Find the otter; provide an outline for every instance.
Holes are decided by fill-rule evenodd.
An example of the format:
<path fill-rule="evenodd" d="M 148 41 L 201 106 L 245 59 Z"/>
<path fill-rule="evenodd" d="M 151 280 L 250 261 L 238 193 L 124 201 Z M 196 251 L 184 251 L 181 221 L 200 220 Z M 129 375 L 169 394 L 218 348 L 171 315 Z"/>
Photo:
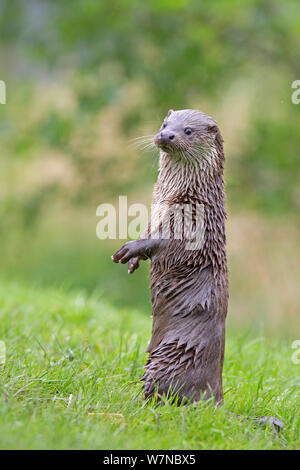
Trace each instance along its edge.
<path fill-rule="evenodd" d="M 225 325 L 228 303 L 228 286 L 225 223 L 226 217 L 223 173 L 225 160 L 222 135 L 216 122 L 213 118 L 198 110 L 187 109 L 175 111 L 170 109 L 153 141 L 160 151 L 159 174 L 153 193 L 153 211 L 146 230 L 140 239 L 128 242 L 112 256 L 113 262 L 128 263 L 128 273 L 133 273 L 139 266 L 140 260 L 151 259 L 151 296 L 153 321 L 151 341 L 147 350 L 148 356 L 143 378 L 145 398 L 174 396 L 178 404 L 212 398 L 216 404 L 223 404 L 222 374 L 225 342 Z M 165 237 L 163 228 L 167 219 L 169 223 L 169 234 Z M 271 424 L 281 426 L 275 418 L 270 418 Z M 270 419 L 263 417 L 260 423 Z M 189 210 L 186 217 L 186 206 Z"/>
<path fill-rule="evenodd" d="M 225 337 L 225 321 L 227 312 L 228 294 L 225 227 L 224 186 L 223 178 L 224 162 L 223 139 L 215 120 L 201 111 L 193 110 L 169 111 L 154 141 L 160 151 L 159 175 L 153 194 L 153 203 L 155 207 L 183 207 L 189 204 L 194 212 L 197 204 L 203 208 L 203 222 L 202 243 L 200 249 L 187 249 L 187 238 L 176 239 L 174 235 L 174 218 L 170 217 L 171 233 L 169 239 L 158 237 L 163 221 L 156 213 L 149 222 L 147 233 L 138 240 L 128 242 L 112 257 L 114 262 L 127 263 L 130 274 L 139 266 L 139 260 L 151 259 L 151 294 L 153 323 L 152 336 L 148 349 L 149 354 L 143 378 L 145 398 L 152 397 L 157 390 L 158 396 L 172 394 L 177 395 L 179 403 L 185 398 L 192 401 L 212 397 L 219 403 L 223 401 L 222 377 Z"/>

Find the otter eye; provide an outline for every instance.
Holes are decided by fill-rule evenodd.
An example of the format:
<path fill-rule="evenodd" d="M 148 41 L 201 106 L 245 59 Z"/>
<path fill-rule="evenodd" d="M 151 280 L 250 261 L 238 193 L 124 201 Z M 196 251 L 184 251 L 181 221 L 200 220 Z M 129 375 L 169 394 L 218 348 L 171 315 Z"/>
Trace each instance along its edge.
<path fill-rule="evenodd" d="M 192 133 L 192 129 L 188 127 L 184 129 L 185 134 L 187 135 L 191 135 Z"/>

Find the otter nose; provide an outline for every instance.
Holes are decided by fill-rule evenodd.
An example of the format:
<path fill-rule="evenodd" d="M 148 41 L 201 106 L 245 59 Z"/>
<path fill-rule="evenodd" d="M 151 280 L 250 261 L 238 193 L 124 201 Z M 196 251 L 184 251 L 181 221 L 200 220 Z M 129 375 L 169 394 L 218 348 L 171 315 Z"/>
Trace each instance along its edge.
<path fill-rule="evenodd" d="M 162 131 L 161 131 L 159 135 L 159 141 L 162 143 L 168 143 L 168 141 L 173 140 L 175 136 L 175 134 L 173 132 L 166 130 Z"/>

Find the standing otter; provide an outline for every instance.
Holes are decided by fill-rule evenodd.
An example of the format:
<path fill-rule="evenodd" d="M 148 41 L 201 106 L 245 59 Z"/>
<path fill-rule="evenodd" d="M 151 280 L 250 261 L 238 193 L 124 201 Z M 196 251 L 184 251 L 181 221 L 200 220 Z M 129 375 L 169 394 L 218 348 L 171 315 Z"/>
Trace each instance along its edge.
<path fill-rule="evenodd" d="M 156 146 L 160 148 L 160 165 L 159 176 L 153 194 L 153 201 L 156 208 L 143 237 L 136 241 L 127 242 L 112 258 L 114 262 L 128 263 L 128 271 L 133 272 L 139 265 L 139 259 L 151 258 L 151 298 L 153 310 L 153 324 L 152 337 L 147 351 L 149 355 L 143 378 L 145 397 L 152 397 L 157 390 L 158 396 L 176 394 L 179 403 L 185 398 L 191 401 L 213 397 L 218 404 L 223 401 L 222 376 L 225 336 L 225 320 L 227 312 L 228 294 L 225 228 L 224 188 L 223 175 L 224 161 L 223 140 L 217 125 L 211 117 L 197 110 L 170 110 L 154 140 Z M 171 209 L 175 206 L 184 209 L 187 205 L 191 207 L 189 220 L 190 230 L 181 229 L 181 237 L 176 236 L 176 221 Z M 196 230 L 196 206 L 201 207 L 202 220 L 201 233 Z M 164 237 L 161 230 L 168 213 L 170 222 L 170 237 Z M 187 247 L 188 231 L 196 241 L 196 246 Z M 186 226 L 186 216 L 185 219 L 181 227 Z M 197 244 L 197 236 L 202 242 Z"/>
<path fill-rule="evenodd" d="M 128 272 L 132 273 L 139 265 L 140 260 L 151 259 L 151 295 L 153 319 L 152 337 L 147 351 L 149 355 L 143 376 L 145 397 L 175 395 L 178 404 L 185 400 L 193 401 L 211 398 L 220 405 L 223 400 L 222 379 L 225 339 L 225 323 L 228 301 L 228 290 L 225 227 L 224 188 L 223 173 L 225 158 L 223 148 L 223 140 L 216 122 L 209 116 L 197 110 L 170 110 L 154 140 L 156 146 L 160 148 L 160 167 L 158 180 L 155 186 L 153 196 L 154 209 L 146 231 L 139 240 L 128 242 L 112 256 L 114 262 L 128 263 Z M 269 424 L 276 435 L 285 425 L 277 418 L 264 416 L 253 420 L 264 425 Z"/>

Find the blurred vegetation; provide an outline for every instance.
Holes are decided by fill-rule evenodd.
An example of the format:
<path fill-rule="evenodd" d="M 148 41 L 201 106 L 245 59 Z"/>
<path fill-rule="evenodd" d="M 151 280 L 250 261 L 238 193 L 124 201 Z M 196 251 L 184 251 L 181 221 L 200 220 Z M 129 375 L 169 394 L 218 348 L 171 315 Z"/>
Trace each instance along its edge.
<path fill-rule="evenodd" d="M 198 108 L 217 118 L 225 139 L 227 160 L 226 177 L 230 222 L 239 212 L 257 214 L 249 220 L 262 225 L 279 244 L 271 249 L 260 228 L 257 241 L 263 243 L 267 269 L 255 266 L 245 273 L 245 284 L 258 273 L 281 272 L 286 261 L 285 256 L 273 263 L 274 253 L 289 239 L 282 237 L 282 224 L 293 226 L 284 235 L 292 238 L 294 250 L 298 250 L 300 191 L 299 139 L 300 107 L 291 103 L 291 83 L 300 77 L 300 50 L 298 46 L 300 30 L 299 1 L 238 0 L 152 0 L 145 2 L 134 0 L 76 0 L 71 3 L 55 0 L 33 1 L 2 0 L 0 4 L 0 22 L 2 41 L 0 45 L 1 77 L 7 84 L 7 105 L 0 105 L 1 158 L 0 163 L 0 217 L 3 222 L 0 231 L 2 270 L 10 277 L 24 277 L 49 283 L 64 283 L 92 290 L 102 288 L 113 300 L 130 303 L 149 311 L 148 276 L 138 274 L 129 281 L 124 275 L 125 271 L 110 264 L 109 255 L 121 242 L 98 242 L 95 236 L 96 206 L 103 202 L 117 203 L 118 195 L 128 194 L 131 201 L 150 203 L 152 187 L 157 174 L 157 161 L 154 155 L 140 152 L 129 143 L 139 135 L 154 134 L 169 108 Z M 233 227 L 244 236 L 237 256 L 229 238 L 230 260 L 246 254 L 248 245 L 247 232 L 233 223 Z M 292 267 L 291 272 L 292 292 L 300 278 L 298 267 Z M 233 288 L 239 286 L 240 262 L 232 272 Z M 299 302 L 288 307 L 294 314 Z M 259 302 L 255 286 L 251 294 Z"/>

